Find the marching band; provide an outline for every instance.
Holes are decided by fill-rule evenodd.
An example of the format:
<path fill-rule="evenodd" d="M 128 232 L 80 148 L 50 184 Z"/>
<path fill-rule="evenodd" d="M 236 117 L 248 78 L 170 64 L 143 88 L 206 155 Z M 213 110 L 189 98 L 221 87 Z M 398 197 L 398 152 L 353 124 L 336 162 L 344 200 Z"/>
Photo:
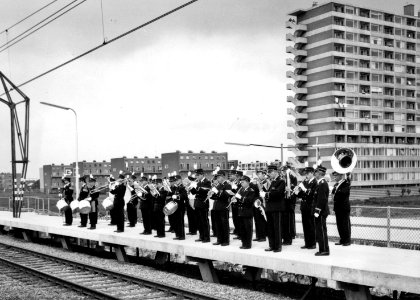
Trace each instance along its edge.
<path fill-rule="evenodd" d="M 98 200 L 100 191 L 109 189 L 109 197 L 103 201 L 104 208 L 110 211 L 112 225 L 117 225 L 117 233 L 124 232 L 125 209 L 129 227 L 135 227 L 137 222 L 137 210 L 140 209 L 144 228 L 142 235 L 152 235 L 152 230 L 156 230 L 156 238 L 165 238 L 165 216 L 168 216 L 171 228 L 175 234 L 174 240 L 185 240 L 185 228 L 184 219 L 186 213 L 188 221 L 188 235 L 200 234 L 195 242 L 210 243 L 210 225 L 217 240 L 212 245 L 228 246 L 230 242 L 230 233 L 229 216 L 231 210 L 234 227 L 233 232 L 242 243 L 240 249 L 250 249 L 253 242 L 265 242 L 268 237 L 268 247 L 266 251 L 281 252 L 283 246 L 291 245 L 296 235 L 295 214 L 296 200 L 300 199 L 304 244 L 301 249 L 315 249 L 318 242 L 319 251 L 314 255 L 321 256 L 330 254 L 327 231 L 326 220 L 329 214 L 328 200 L 330 192 L 328 184 L 324 177 L 327 169 L 319 164 L 316 168 L 306 167 L 300 172 L 306 177 L 299 185 L 290 166 L 269 165 L 267 170 L 258 170 L 255 178 L 251 179 L 238 170 L 221 170 L 217 168 L 213 173 L 212 181 L 206 178 L 202 169 L 196 169 L 193 174 L 189 173 L 185 179 L 175 173 L 166 178 L 146 177 L 141 174 L 137 180 L 136 174 L 126 175 L 121 171 L 117 180 L 110 176 L 107 186 L 96 187 L 96 180 L 92 175 L 80 178 L 82 185 L 79 196 L 79 210 L 81 218 L 81 227 L 86 227 L 88 218 L 90 222 L 90 229 L 96 229 L 98 214 Z M 336 183 L 332 191 L 332 197 L 340 239 L 336 245 L 348 246 L 351 242 L 350 207 L 349 198 L 351 183 L 349 177 L 338 172 L 333 172 Z M 70 178 L 62 177 L 63 187 L 59 196 L 63 198 L 57 205 L 65 216 L 65 226 L 72 225 L 72 213 L 76 212 L 75 205 L 71 205 L 73 191 Z M 88 207 L 82 205 L 82 201 L 90 201 Z M 256 236 L 252 239 L 254 223 Z M 208 216 L 211 209 L 211 224 Z"/>

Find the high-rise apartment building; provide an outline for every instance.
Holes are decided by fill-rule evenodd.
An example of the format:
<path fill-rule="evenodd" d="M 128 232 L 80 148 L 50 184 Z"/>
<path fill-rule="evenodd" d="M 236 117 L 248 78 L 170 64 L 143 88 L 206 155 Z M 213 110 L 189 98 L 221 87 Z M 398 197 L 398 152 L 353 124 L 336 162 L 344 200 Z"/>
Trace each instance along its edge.
<path fill-rule="evenodd" d="M 330 158 L 336 148 L 348 147 L 353 149 L 359 158 L 353 173 L 353 186 L 371 186 L 416 185 L 420 179 L 420 12 L 416 17 L 413 4 L 404 6 L 402 15 L 396 12 L 349 5 L 333 1 L 316 6 L 306 9 L 299 9 L 290 13 L 286 26 L 290 31 L 285 38 L 292 44 L 285 49 L 291 55 L 286 64 L 294 68 L 286 73 L 294 82 L 287 85 L 288 90 L 294 91 L 294 95 L 286 99 L 295 106 L 287 111 L 295 120 L 289 120 L 288 126 L 294 129 L 294 133 L 289 133 L 288 137 L 294 141 L 297 147 L 293 152 L 296 156 L 289 160 L 297 167 L 303 167 L 305 161 L 312 165 L 317 161 L 317 155 L 321 157 L 325 166 L 331 169 Z"/>

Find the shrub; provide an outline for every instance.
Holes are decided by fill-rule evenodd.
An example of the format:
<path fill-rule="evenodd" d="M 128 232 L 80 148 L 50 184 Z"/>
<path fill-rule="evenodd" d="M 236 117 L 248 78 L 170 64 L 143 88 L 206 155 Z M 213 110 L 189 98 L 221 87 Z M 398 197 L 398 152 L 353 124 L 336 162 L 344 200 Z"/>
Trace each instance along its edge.
<path fill-rule="evenodd" d="M 404 188 L 402 188 L 401 192 L 401 196 L 404 196 L 406 192 L 406 189 Z"/>
<path fill-rule="evenodd" d="M 411 191 L 411 189 L 409 188 L 407 188 L 406 192 L 408 196 L 410 195 Z"/>
<path fill-rule="evenodd" d="M 389 198 L 391 195 L 391 194 L 390 190 L 387 190 L 386 193 Z M 419 192 L 420 194 L 420 190 L 419 188 Z"/>

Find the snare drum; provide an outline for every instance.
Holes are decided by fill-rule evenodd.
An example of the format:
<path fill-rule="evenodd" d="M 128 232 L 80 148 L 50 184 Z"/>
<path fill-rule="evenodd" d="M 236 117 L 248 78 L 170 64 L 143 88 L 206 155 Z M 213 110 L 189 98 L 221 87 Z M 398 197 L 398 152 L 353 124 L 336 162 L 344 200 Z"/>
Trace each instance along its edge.
<path fill-rule="evenodd" d="M 74 200 L 70 203 L 70 207 L 72 211 L 72 213 L 77 213 L 79 210 L 79 202 L 78 200 Z"/>
<path fill-rule="evenodd" d="M 178 208 L 178 204 L 174 201 L 170 201 L 164 206 L 163 210 L 164 214 L 168 216 L 173 214 L 177 209 Z"/>
<path fill-rule="evenodd" d="M 111 197 L 107 197 L 102 203 L 102 207 L 103 206 L 105 210 L 111 210 L 113 207 L 113 199 Z"/>
<path fill-rule="evenodd" d="M 64 212 L 65 207 L 68 207 L 68 205 L 66 201 L 64 199 L 60 199 L 57 203 L 56 205 L 60 213 L 63 209 Z"/>
<path fill-rule="evenodd" d="M 91 206 L 89 201 L 85 200 L 81 200 L 79 204 L 79 209 L 81 214 L 86 214 L 90 213 L 91 209 Z"/>

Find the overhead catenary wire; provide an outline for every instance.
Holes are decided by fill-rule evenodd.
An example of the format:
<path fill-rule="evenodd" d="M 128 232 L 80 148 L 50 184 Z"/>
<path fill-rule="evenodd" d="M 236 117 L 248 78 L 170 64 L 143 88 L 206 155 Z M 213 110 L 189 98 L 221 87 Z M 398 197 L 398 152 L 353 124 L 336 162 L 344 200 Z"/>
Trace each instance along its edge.
<path fill-rule="evenodd" d="M 93 48 L 67 61 L 40 74 L 18 85 L 19 88 L 46 75 L 58 69 L 91 53 L 101 48 L 122 38 L 138 30 L 159 20 L 184 8 L 200 0 L 192 0 L 169 11 L 152 19 L 117 36 L 104 43 Z M 5 94 L 4 92 L 0 97 Z"/>
<path fill-rule="evenodd" d="M 72 10 L 83 3 L 87 1 L 88 0 L 83 0 L 60 14 L 52 19 L 46 23 L 42 24 L 42 23 L 54 16 L 74 3 L 78 1 L 79 0 L 73 0 L 73 1 L 61 8 L 55 12 L 29 28 L 4 44 L 0 46 L 1 50 L 0 49 L 0 53 L 6 50 L 29 36 L 33 34 L 44 27 L 60 17 Z M 28 32 L 39 25 L 41 24 L 43 25 L 30 32 Z"/>
<path fill-rule="evenodd" d="M 10 26 L 4 30 L 0 32 L 0 34 L 4 33 L 26 20 L 32 16 L 46 8 L 52 4 L 58 1 L 59 0 L 55 0 L 45 5 L 39 9 L 32 13 L 27 16 L 19 21 Z"/>

